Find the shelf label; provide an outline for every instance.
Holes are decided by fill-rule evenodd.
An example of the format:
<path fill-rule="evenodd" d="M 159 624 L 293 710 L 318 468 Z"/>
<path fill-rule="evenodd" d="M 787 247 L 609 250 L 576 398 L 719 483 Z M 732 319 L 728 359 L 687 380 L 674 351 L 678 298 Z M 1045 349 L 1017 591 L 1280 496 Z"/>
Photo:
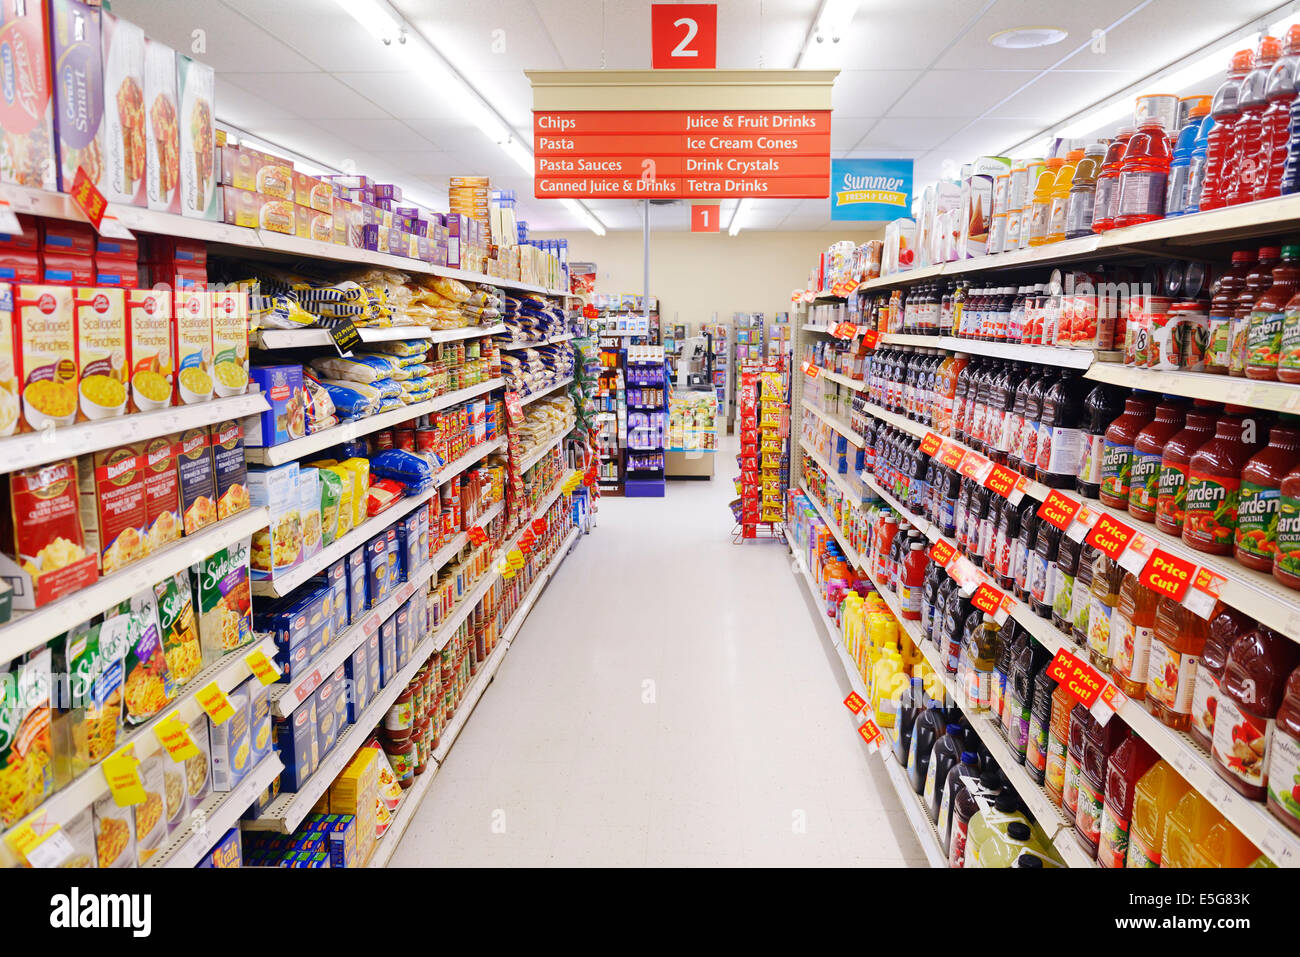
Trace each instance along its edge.
<path fill-rule="evenodd" d="M 533 549 L 533 542 L 526 536 L 518 541 L 517 546 L 519 551 L 524 555 L 530 555 Z"/>
<path fill-rule="evenodd" d="M 981 583 L 972 596 L 971 601 L 973 606 L 988 615 L 992 615 L 1000 609 L 1002 599 L 1005 595 L 987 583 Z"/>
<path fill-rule="evenodd" d="M 467 530 L 468 539 L 471 544 L 476 547 L 480 546 L 487 540 L 487 536 L 481 526 L 476 525 Z"/>
<path fill-rule="evenodd" d="M 349 318 L 339 320 L 330 320 L 327 329 L 332 342 L 341 357 L 350 355 L 353 349 L 361 343 L 360 333 L 354 323 Z"/>
<path fill-rule="evenodd" d="M 1155 550 L 1155 543 L 1150 537 L 1139 531 L 1134 536 L 1128 547 L 1117 561 L 1127 571 L 1136 575 L 1141 573 L 1151 555 Z"/>
<path fill-rule="evenodd" d="M 1113 684 L 1107 682 L 1103 688 L 1097 700 L 1090 708 L 1094 718 L 1104 726 L 1129 700 L 1127 696 Z"/>
<path fill-rule="evenodd" d="M 922 440 L 920 447 L 920 452 L 925 455 L 933 458 L 939 450 L 943 443 L 942 437 L 932 432 L 927 432 Z"/>
<path fill-rule="evenodd" d="M 382 622 L 382 617 L 378 611 L 371 614 L 366 620 L 363 627 L 364 631 L 367 636 L 372 635 L 379 630 Z"/>
<path fill-rule="evenodd" d="M 103 760 L 101 767 L 115 803 L 121 808 L 141 804 L 147 799 L 139 771 L 139 760 L 135 757 L 132 745 L 128 745 Z"/>
<path fill-rule="evenodd" d="M 1222 585 L 1227 582 L 1226 578 L 1205 568 L 1198 568 L 1194 576 L 1189 589 L 1183 600 L 1183 605 L 1205 620 L 1210 618 L 1220 596 Z"/>
<path fill-rule="evenodd" d="M 993 463 L 982 455 L 971 451 L 964 456 L 958 470 L 961 475 L 982 484 L 991 471 Z"/>
<path fill-rule="evenodd" d="M 807 359 L 801 365 L 801 371 L 810 378 L 816 379 L 818 375 L 818 370 L 817 366 Z"/>
<path fill-rule="evenodd" d="M 1180 603 L 1189 588 L 1197 567 L 1193 563 L 1171 555 L 1157 548 L 1153 552 L 1139 575 L 1139 583 Z"/>
<path fill-rule="evenodd" d="M 863 347 L 867 350 L 875 350 L 878 346 L 880 338 L 880 334 L 878 330 L 874 329 L 863 331 Z"/>
<path fill-rule="evenodd" d="M 840 322 L 835 325 L 831 331 L 831 335 L 837 338 L 845 340 L 850 340 L 854 338 L 858 331 L 858 327 L 852 323 Z"/>
<path fill-rule="evenodd" d="M 279 679 L 281 672 L 262 650 L 258 649 L 245 656 L 245 661 L 252 673 L 262 685 L 267 686 L 276 683 Z"/>
<path fill-rule="evenodd" d="M 506 556 L 508 567 L 516 571 L 522 568 L 526 562 L 522 551 L 518 547 L 510 550 Z"/>
<path fill-rule="evenodd" d="M 79 165 L 69 195 L 73 202 L 82 212 L 98 232 L 106 212 L 108 204 L 106 199 L 86 173 Z"/>
<path fill-rule="evenodd" d="M 234 711 L 226 695 L 215 681 L 197 691 L 197 700 L 214 724 L 220 725 L 233 716 Z"/>
<path fill-rule="evenodd" d="M 868 718 L 857 730 L 860 735 L 867 744 L 869 751 L 873 753 L 879 750 L 881 745 L 882 733 L 880 729 L 872 719 Z"/>
<path fill-rule="evenodd" d="M 48 821 L 46 813 L 42 811 L 11 829 L 5 836 L 5 842 L 17 856 L 24 859 L 31 868 L 54 868 L 74 854 L 75 849 L 57 823 Z"/>
<path fill-rule="evenodd" d="M 20 222 L 8 201 L 0 199 L 0 232 L 12 236 L 23 236 L 23 230 Z"/>
<path fill-rule="evenodd" d="M 300 704 L 322 683 L 322 676 L 319 669 L 314 669 L 309 676 L 295 687 L 294 693 L 298 703 Z"/>
<path fill-rule="evenodd" d="M 547 529 L 547 520 L 544 516 L 533 520 L 530 527 L 533 533 L 537 535 L 540 535 L 545 533 Z"/>
<path fill-rule="evenodd" d="M 1038 517 L 1064 532 L 1068 528 L 1081 507 L 1081 503 L 1052 489 L 1038 511 Z"/>
<path fill-rule="evenodd" d="M 198 749 L 191 736 L 187 724 L 181 719 L 179 711 L 175 711 L 155 725 L 154 732 L 160 743 L 167 752 L 174 763 L 184 761 L 198 754 Z"/>
<path fill-rule="evenodd" d="M 867 703 L 855 692 L 851 692 L 844 700 L 845 706 L 855 715 L 860 713 Z"/>
<path fill-rule="evenodd" d="M 961 465 L 966 452 L 961 446 L 950 443 L 945 443 L 939 454 L 939 460 L 943 466 L 953 469 L 959 469 Z"/>
<path fill-rule="evenodd" d="M 1048 668 L 1049 676 L 1065 687 L 1066 691 L 1087 707 L 1091 707 L 1098 698 L 1106 683 L 1092 667 L 1066 650 L 1060 649 Z"/>
<path fill-rule="evenodd" d="M 1023 477 L 1009 468 L 995 463 L 982 484 L 1004 498 L 1010 500 L 1017 487 L 1018 481 Z"/>
<path fill-rule="evenodd" d="M 1115 561 L 1126 548 L 1136 533 L 1135 529 L 1102 513 L 1084 541 Z"/>
<path fill-rule="evenodd" d="M 933 543 L 930 553 L 932 559 L 940 566 L 946 568 L 953 559 L 956 553 L 956 549 L 951 544 L 946 541 L 941 539 Z"/>
<path fill-rule="evenodd" d="M 1066 535 L 1072 540 L 1078 543 L 1082 543 L 1084 539 L 1091 531 L 1096 524 L 1100 514 L 1085 504 L 1080 509 L 1070 526 L 1066 531 Z"/>

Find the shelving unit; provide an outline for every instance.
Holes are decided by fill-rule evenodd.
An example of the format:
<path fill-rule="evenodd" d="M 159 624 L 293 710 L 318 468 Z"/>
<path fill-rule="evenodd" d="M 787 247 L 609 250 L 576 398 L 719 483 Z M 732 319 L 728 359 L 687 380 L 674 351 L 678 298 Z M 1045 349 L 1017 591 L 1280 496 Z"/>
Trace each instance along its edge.
<path fill-rule="evenodd" d="M 561 343 L 572 340 L 575 336 L 566 333 L 566 334 L 557 335 L 537 342 L 525 343 L 501 343 L 500 348 L 506 351 L 513 351 L 524 350 L 532 348 L 540 348 L 544 346 Z"/>
<path fill-rule="evenodd" d="M 859 449 L 863 447 L 863 438 L 855 432 L 849 423 L 823 410 L 805 397 L 802 401 L 802 407 L 823 421 L 837 433 L 847 439 L 850 444 Z"/>
<path fill-rule="evenodd" d="M 435 330 L 420 326 L 363 327 L 357 330 L 363 343 L 370 343 L 421 339 L 436 343 L 499 335 L 507 330 L 503 323 L 489 326 L 469 326 L 455 329 Z M 290 330 L 268 329 L 261 330 L 250 337 L 252 346 L 265 351 L 303 348 L 330 347 L 334 342 L 326 329 L 309 329 Z"/>

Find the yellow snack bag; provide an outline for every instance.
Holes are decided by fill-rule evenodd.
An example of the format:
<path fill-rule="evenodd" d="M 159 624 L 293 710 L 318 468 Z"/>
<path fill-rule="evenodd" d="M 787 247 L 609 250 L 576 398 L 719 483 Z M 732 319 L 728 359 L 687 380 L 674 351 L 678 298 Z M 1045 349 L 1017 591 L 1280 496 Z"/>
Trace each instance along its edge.
<path fill-rule="evenodd" d="M 340 467 L 348 470 L 352 476 L 352 501 L 353 523 L 354 527 L 362 524 L 367 518 L 367 503 L 369 487 L 369 462 L 366 458 L 354 457 L 340 462 Z"/>

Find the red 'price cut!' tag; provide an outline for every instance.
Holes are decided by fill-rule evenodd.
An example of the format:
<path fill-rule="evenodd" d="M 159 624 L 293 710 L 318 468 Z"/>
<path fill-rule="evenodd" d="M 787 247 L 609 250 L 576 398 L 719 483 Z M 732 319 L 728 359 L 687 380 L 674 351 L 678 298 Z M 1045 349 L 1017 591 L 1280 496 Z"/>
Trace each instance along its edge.
<path fill-rule="evenodd" d="M 837 338 L 845 340 L 851 340 L 858 332 L 857 326 L 851 323 L 842 322 L 835 325 L 832 329 L 832 335 Z"/>
<path fill-rule="evenodd" d="M 944 446 L 940 453 L 940 463 L 946 467 L 957 470 L 960 466 L 966 453 L 964 449 L 957 445 L 949 444 Z"/>
<path fill-rule="evenodd" d="M 984 482 L 986 487 L 1005 498 L 1009 498 L 1014 490 L 1020 476 L 1016 472 L 996 463 Z"/>
<path fill-rule="evenodd" d="M 818 367 L 809 361 L 804 361 L 801 366 L 802 371 L 810 378 L 816 379 L 818 373 Z"/>
<path fill-rule="evenodd" d="M 1181 601 L 1189 588 L 1197 566 L 1193 563 L 1176 557 L 1157 548 L 1153 552 L 1139 575 L 1139 583 L 1160 594 L 1169 597 L 1175 601 Z"/>
<path fill-rule="evenodd" d="M 1052 490 L 1038 511 L 1038 517 L 1063 531 L 1069 527 L 1081 507 L 1081 503 Z"/>
<path fill-rule="evenodd" d="M 940 566 L 946 568 L 953 559 L 956 553 L 955 548 L 946 541 L 940 540 L 934 543 L 931 549 L 931 558 Z"/>
<path fill-rule="evenodd" d="M 972 605 L 986 614 L 993 616 L 1000 606 L 1003 596 L 1001 592 L 984 582 L 976 590 L 971 599 Z"/>
<path fill-rule="evenodd" d="M 1136 533 L 1133 528 L 1102 513 L 1085 539 L 1086 543 L 1096 548 L 1113 561 L 1125 550 Z"/>
<path fill-rule="evenodd" d="M 880 335 L 879 330 L 868 330 L 863 333 L 863 345 L 865 349 L 872 350 L 876 349 L 879 343 Z"/>
<path fill-rule="evenodd" d="M 1089 708 L 1096 701 L 1106 683 L 1098 673 L 1087 664 L 1062 648 L 1048 667 L 1048 675 L 1066 688 L 1067 692 Z"/>
<path fill-rule="evenodd" d="M 852 713 L 856 714 L 860 713 L 865 706 L 866 702 L 855 692 L 851 692 L 844 700 L 844 704 Z"/>
<path fill-rule="evenodd" d="M 932 432 L 927 432 L 920 445 L 920 452 L 926 456 L 933 457 L 942 445 L 942 437 Z"/>
<path fill-rule="evenodd" d="M 859 727 L 858 732 L 867 744 L 870 751 L 875 752 L 880 746 L 880 742 L 882 737 L 882 733 L 879 728 L 873 720 L 868 719 Z"/>

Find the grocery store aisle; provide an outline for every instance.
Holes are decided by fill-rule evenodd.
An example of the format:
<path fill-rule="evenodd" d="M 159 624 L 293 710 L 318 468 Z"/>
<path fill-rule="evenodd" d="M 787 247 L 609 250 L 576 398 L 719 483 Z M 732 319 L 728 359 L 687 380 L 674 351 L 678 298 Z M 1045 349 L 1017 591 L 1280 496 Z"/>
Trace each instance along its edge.
<path fill-rule="evenodd" d="M 555 865 L 925 865 L 879 760 L 868 758 L 841 701 L 849 691 L 841 666 L 813 618 L 785 546 L 771 542 L 730 544 L 733 450 L 720 453 L 712 482 L 670 482 L 667 499 L 604 499 L 593 534 L 582 538 L 536 606 L 450 754 L 392 859 L 393 866 Z"/>

